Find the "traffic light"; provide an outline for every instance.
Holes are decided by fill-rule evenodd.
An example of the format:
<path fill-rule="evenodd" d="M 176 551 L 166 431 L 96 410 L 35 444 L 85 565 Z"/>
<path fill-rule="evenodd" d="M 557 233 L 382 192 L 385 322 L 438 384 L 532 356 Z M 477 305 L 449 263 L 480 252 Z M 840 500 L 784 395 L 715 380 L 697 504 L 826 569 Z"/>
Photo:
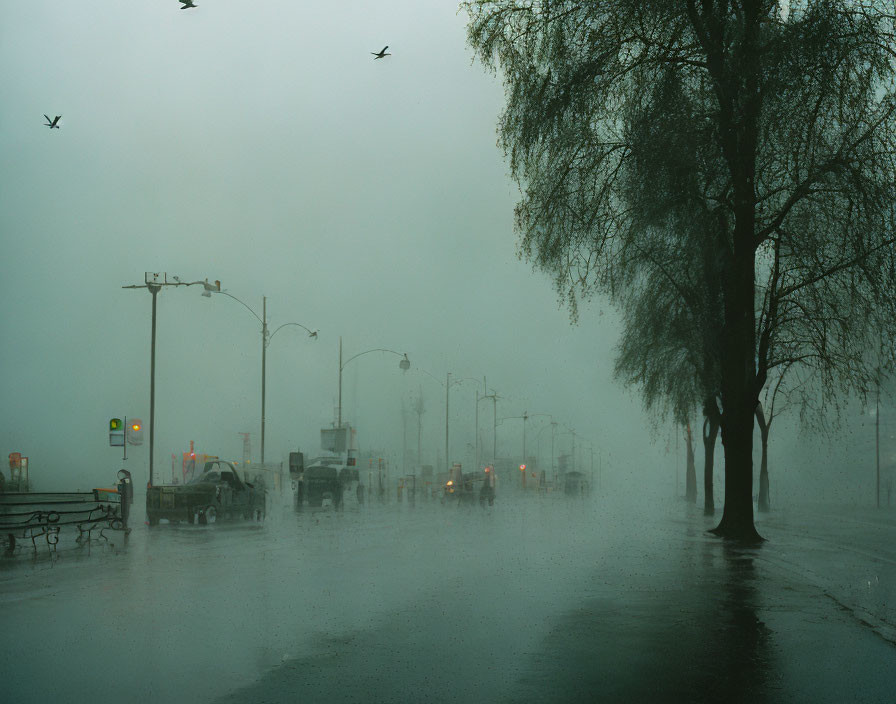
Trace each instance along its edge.
<path fill-rule="evenodd" d="M 125 435 L 123 425 L 120 418 L 112 418 L 109 422 L 109 445 L 115 447 L 122 447 L 125 443 Z"/>
<path fill-rule="evenodd" d="M 129 419 L 127 430 L 127 442 L 131 445 L 143 445 L 143 425 L 141 419 Z"/>
<path fill-rule="evenodd" d="M 519 467 L 520 471 L 525 472 L 526 468 L 526 465 L 524 464 L 520 464 Z"/>

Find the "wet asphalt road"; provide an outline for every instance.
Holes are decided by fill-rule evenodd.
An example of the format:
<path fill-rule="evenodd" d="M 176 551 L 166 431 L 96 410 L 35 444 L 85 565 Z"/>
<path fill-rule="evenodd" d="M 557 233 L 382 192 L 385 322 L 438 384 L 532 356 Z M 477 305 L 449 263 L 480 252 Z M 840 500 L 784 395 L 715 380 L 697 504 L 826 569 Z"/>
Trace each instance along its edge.
<path fill-rule="evenodd" d="M 621 506 L 605 499 L 593 501 L 502 497 L 492 509 L 444 507 L 434 504 L 372 506 L 356 511 L 294 514 L 287 506 L 270 512 L 264 526 L 240 525 L 135 527 L 126 547 L 60 548 L 56 556 L 20 554 L 2 561 L 0 588 L 7 656 L 0 663 L 0 680 L 9 701 L 112 702 L 537 702 L 644 701 L 893 702 L 896 692 L 896 515 L 829 509 L 780 511 L 760 520 L 760 530 L 770 541 L 759 548 L 733 548 L 704 533 L 713 523 L 685 505 Z"/>

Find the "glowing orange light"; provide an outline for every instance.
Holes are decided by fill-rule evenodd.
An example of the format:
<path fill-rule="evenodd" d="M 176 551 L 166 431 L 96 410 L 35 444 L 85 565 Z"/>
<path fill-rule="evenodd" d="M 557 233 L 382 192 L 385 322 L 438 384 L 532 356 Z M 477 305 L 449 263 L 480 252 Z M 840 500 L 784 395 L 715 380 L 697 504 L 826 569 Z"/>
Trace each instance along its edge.
<path fill-rule="evenodd" d="M 137 431 L 138 431 L 141 429 L 141 425 L 136 423 L 132 425 L 132 430 Z"/>
<path fill-rule="evenodd" d="M 525 464 L 521 464 L 519 467 L 520 471 L 525 471 L 526 467 L 526 465 Z"/>

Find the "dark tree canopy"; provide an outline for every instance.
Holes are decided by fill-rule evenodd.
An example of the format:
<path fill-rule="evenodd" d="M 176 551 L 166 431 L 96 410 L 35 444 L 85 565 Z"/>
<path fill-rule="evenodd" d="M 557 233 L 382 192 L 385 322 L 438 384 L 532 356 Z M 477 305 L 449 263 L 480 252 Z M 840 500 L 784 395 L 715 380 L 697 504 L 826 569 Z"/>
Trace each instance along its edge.
<path fill-rule="evenodd" d="M 756 539 L 752 516 L 752 437 L 754 410 L 771 368 L 796 363 L 814 366 L 830 388 L 868 389 L 869 377 L 862 352 L 874 338 L 893 339 L 895 274 L 893 241 L 896 194 L 896 97 L 893 81 L 896 51 L 893 0 L 662 0 L 552 1 L 474 0 L 465 4 L 471 15 L 468 37 L 482 59 L 504 77 L 508 101 L 498 131 L 523 195 L 515 212 L 522 254 L 551 275 L 575 317 L 577 301 L 595 292 L 607 293 L 620 302 L 651 292 L 664 267 L 679 284 L 689 268 L 704 278 L 693 291 L 719 290 L 712 317 L 718 351 L 718 379 L 725 460 L 725 511 L 717 532 L 728 537 Z"/>

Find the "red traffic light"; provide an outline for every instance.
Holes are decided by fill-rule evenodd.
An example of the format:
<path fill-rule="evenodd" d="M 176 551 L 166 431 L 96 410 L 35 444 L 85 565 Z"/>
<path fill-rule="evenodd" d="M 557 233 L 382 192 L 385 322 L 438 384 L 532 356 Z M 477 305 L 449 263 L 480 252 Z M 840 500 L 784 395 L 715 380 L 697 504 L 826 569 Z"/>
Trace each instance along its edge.
<path fill-rule="evenodd" d="M 519 467 L 520 471 L 522 471 L 524 472 L 526 468 L 526 466 L 525 464 L 521 464 Z"/>
<path fill-rule="evenodd" d="M 131 445 L 143 445 L 143 430 L 142 421 L 137 418 L 129 419 L 129 424 L 127 428 L 127 442 Z"/>

